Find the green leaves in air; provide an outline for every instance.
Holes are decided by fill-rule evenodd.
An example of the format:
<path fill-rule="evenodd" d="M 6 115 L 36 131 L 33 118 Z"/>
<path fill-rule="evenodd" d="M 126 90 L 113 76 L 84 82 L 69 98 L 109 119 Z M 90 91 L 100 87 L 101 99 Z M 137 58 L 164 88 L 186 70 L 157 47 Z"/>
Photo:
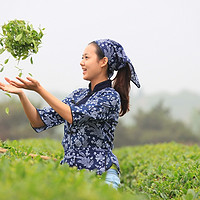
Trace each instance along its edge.
<path fill-rule="evenodd" d="M 6 107 L 5 110 L 5 112 L 8 116 L 9 114 L 9 107 Z"/>
<path fill-rule="evenodd" d="M 11 95 L 8 93 L 6 93 L 4 94 L 11 98 Z"/>
<path fill-rule="evenodd" d="M 0 71 L 1 73 L 4 69 L 4 66 L 1 64 L 0 63 L 1 69 L 0 67 Z"/>
<path fill-rule="evenodd" d="M 7 49 L 2 48 L 0 50 L 0 54 L 1 54 Z"/>
<path fill-rule="evenodd" d="M 4 62 L 4 64 L 7 64 L 9 60 L 10 59 L 6 59 Z"/>
<path fill-rule="evenodd" d="M 33 63 L 33 58 L 31 56 L 30 61 L 32 65 Z"/>
<path fill-rule="evenodd" d="M 16 66 L 14 67 L 17 68 L 19 73 L 18 76 L 21 77 L 23 73 L 21 72 L 24 70 Z"/>
<path fill-rule="evenodd" d="M 43 30 L 45 29 L 39 29 L 39 31 L 34 30 L 32 25 L 31 25 L 23 20 L 12 20 L 2 26 L 2 31 L 3 33 L 1 38 L 0 36 L 0 44 L 2 47 L 0 50 L 0 54 L 1 54 L 6 50 L 15 58 L 19 61 L 22 59 L 24 60 L 32 54 L 36 54 L 41 44 L 41 40 L 44 34 L 43 35 Z M 32 60 L 31 58 L 31 63 L 33 63 Z"/>
<path fill-rule="evenodd" d="M 15 41 L 20 41 L 23 35 L 22 33 L 18 35 L 15 39 Z"/>
<path fill-rule="evenodd" d="M 18 75 L 20 78 L 22 76 L 22 72 L 21 71 Z"/>

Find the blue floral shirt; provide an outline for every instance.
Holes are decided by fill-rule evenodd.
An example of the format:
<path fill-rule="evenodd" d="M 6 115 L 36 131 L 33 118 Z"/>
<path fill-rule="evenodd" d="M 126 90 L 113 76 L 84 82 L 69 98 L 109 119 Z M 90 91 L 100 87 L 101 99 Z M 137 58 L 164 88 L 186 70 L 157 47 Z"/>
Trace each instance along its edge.
<path fill-rule="evenodd" d="M 63 102 L 69 105 L 71 109 L 73 120 L 72 124 L 69 123 L 64 119 L 50 107 L 46 107 L 43 109 L 37 109 L 39 114 L 45 125 L 44 127 L 34 128 L 36 132 L 40 132 L 50 128 L 64 123 L 64 136 L 62 142 L 65 154 L 61 164 L 68 163 L 71 167 L 75 166 L 80 169 L 96 170 L 97 174 L 101 174 L 110 168 L 114 163 L 117 167 L 120 173 L 120 169 L 117 157 L 112 153 L 115 128 L 118 122 L 120 107 L 120 96 L 111 86 L 111 81 L 107 80 L 95 86 L 94 90 L 92 92 L 89 84 L 89 89 L 83 88 L 76 90 L 63 100 Z"/>

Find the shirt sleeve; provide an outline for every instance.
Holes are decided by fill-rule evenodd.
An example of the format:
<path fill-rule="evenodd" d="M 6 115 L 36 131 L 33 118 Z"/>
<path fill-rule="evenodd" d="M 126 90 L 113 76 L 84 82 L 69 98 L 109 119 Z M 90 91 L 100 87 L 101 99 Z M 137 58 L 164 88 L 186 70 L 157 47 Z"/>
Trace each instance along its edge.
<path fill-rule="evenodd" d="M 118 118 L 120 107 L 120 99 L 119 94 L 115 91 L 111 92 L 110 90 L 110 92 L 106 92 L 102 94 L 97 95 L 90 101 L 85 104 L 83 104 L 79 106 L 72 104 L 70 105 L 73 119 L 73 124 L 76 124 L 80 122 L 80 121 L 87 120 L 91 118 L 97 120 L 118 120 Z"/>
<path fill-rule="evenodd" d="M 65 121 L 53 108 L 49 106 L 42 109 L 37 109 L 38 112 L 42 121 L 44 122 L 45 126 L 41 127 L 31 127 L 38 133 L 48 129 L 61 124 L 65 122 Z M 81 91 L 81 88 L 80 91 L 78 90 L 73 91 L 72 93 L 68 95 L 69 96 L 62 100 L 63 103 L 70 105 L 74 95 L 75 94 Z"/>
<path fill-rule="evenodd" d="M 65 122 L 65 121 L 53 108 L 49 107 L 45 107 L 44 109 L 38 109 L 37 107 L 37 110 L 39 114 L 42 121 L 44 122 L 45 126 L 41 127 L 36 127 L 38 128 L 33 127 L 34 130 L 38 133 L 53 127 L 61 124 Z"/>

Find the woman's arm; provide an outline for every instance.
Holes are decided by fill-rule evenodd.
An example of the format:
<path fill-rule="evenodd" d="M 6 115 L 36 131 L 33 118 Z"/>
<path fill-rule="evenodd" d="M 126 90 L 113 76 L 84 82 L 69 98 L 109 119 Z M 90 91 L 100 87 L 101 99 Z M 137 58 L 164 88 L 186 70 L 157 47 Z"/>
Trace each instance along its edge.
<path fill-rule="evenodd" d="M 24 92 L 20 89 L 16 87 L 11 85 L 12 84 L 7 85 L 0 82 L 0 89 L 6 92 L 13 93 L 18 95 L 22 104 L 24 111 L 28 118 L 33 128 L 34 127 L 40 127 L 45 126 L 45 125 L 41 119 L 36 109 L 31 103 L 26 96 Z M 7 78 L 5 78 L 8 83 L 10 83 L 10 80 Z"/>
<path fill-rule="evenodd" d="M 60 116 L 71 124 L 72 122 L 72 117 L 71 110 L 70 106 L 69 106 L 61 101 L 51 94 L 41 86 L 40 86 L 37 91 L 44 100 L 57 112 Z"/>
<path fill-rule="evenodd" d="M 54 109 L 61 117 L 70 123 L 72 123 L 72 117 L 71 110 L 70 106 L 69 106 L 61 101 L 55 97 L 42 87 L 38 81 L 32 78 L 28 77 L 27 78 L 28 81 L 26 81 L 18 77 L 17 78 L 21 83 L 14 81 L 10 81 L 10 84 L 18 88 L 22 88 L 35 91 L 36 92 Z"/>
<path fill-rule="evenodd" d="M 32 127 L 36 128 L 45 126 L 45 125 L 41 119 L 40 116 L 35 107 L 34 107 L 26 96 L 24 92 L 23 92 L 18 95 L 22 104 L 24 111 L 31 124 Z"/>

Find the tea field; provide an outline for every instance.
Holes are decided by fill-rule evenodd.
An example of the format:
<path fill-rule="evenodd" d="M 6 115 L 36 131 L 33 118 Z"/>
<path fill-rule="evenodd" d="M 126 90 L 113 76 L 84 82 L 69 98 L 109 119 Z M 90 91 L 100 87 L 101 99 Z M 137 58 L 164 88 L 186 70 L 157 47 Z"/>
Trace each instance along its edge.
<path fill-rule="evenodd" d="M 119 160 L 121 168 L 121 187 L 116 190 L 104 183 L 105 175 L 101 177 L 97 176 L 94 172 L 89 172 L 86 170 L 79 171 L 75 168 L 70 168 L 66 165 L 60 165 L 59 162 L 63 156 L 63 150 L 60 142 L 54 140 L 44 139 L 31 139 L 25 140 L 0 142 L 0 148 L 7 149 L 4 153 L 0 153 L 0 200 L 37 200 L 41 199 L 56 200 L 62 199 L 75 200 L 110 200 L 121 199 L 125 200 L 132 199 L 140 200 L 151 199 L 180 199 L 185 200 L 200 199 L 200 148 L 196 145 L 190 146 L 174 143 L 166 143 L 154 145 L 149 145 L 119 148 L 114 150 Z M 47 155 L 50 159 L 45 158 Z"/>

